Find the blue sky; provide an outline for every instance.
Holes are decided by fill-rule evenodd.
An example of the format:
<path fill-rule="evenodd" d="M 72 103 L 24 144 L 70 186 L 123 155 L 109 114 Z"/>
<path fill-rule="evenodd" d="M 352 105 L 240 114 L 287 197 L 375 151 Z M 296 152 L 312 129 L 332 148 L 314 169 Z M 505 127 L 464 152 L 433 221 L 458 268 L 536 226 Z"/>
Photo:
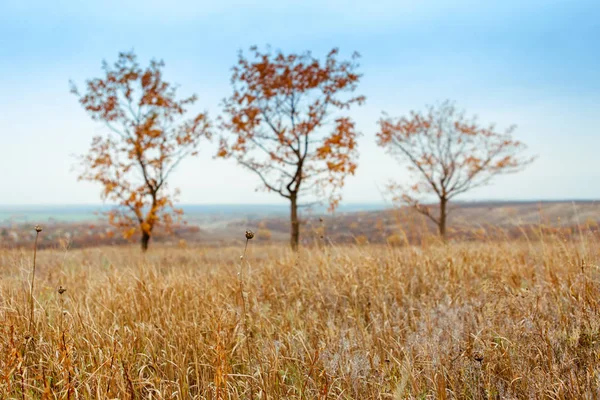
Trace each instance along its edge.
<path fill-rule="evenodd" d="M 239 49 L 269 44 L 286 52 L 310 50 L 319 58 L 337 46 L 346 57 L 356 50 L 362 54 L 360 93 L 367 95 L 367 104 L 352 113 L 363 136 L 360 141 L 361 156 L 357 175 L 349 179 L 344 192 L 345 202 L 381 202 L 380 188 L 391 178 L 406 183 L 406 171 L 374 145 L 376 122 L 383 110 L 397 116 L 449 97 L 483 122 L 495 122 L 501 128 L 517 123 L 516 137 L 527 143 L 539 159 L 523 173 L 497 178 L 492 185 L 467 194 L 462 199 L 527 199 L 600 198 L 600 65 L 600 2 L 593 0 L 469 1 L 465 0 L 407 1 L 276 1 L 260 0 L 249 2 L 225 0 L 209 3 L 194 1 L 34 1 L 0 0 L 0 168 L 4 175 L 0 204 L 98 204 L 100 188 L 90 183 L 77 182 L 73 154 L 85 153 L 93 135 L 103 131 L 101 125 L 92 122 L 69 92 L 69 79 L 79 83 L 100 74 L 101 60 L 114 61 L 119 51 L 134 49 L 143 63 L 152 58 L 164 59 L 166 79 L 181 85 L 180 94 L 197 93 L 200 99 L 196 108 L 217 116 L 221 99 L 230 93 L 229 73 Z M 258 178 L 235 165 L 233 161 L 213 160 L 214 145 L 204 146 L 199 157 L 182 162 L 170 185 L 181 189 L 182 203 L 273 203 L 282 201 L 274 194 L 254 191 Z"/>

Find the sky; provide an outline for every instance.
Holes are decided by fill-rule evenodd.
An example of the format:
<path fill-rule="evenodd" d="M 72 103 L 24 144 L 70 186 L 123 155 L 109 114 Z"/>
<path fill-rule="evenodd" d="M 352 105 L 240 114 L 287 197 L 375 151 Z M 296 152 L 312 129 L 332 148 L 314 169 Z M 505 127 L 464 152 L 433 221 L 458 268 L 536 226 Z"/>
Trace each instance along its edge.
<path fill-rule="evenodd" d="M 383 111 L 396 117 L 448 98 L 486 124 L 493 122 L 501 129 L 516 123 L 515 138 L 525 142 L 537 160 L 522 173 L 498 177 L 491 185 L 462 195 L 463 200 L 494 199 L 600 199 L 600 9 L 598 0 L 508 0 L 500 1 L 436 0 L 409 1 L 397 0 L 346 1 L 336 0 L 273 1 L 269 0 L 204 2 L 200 1 L 114 0 L 92 1 L 60 0 L 52 1 L 0 0 L 0 170 L 4 174 L 0 194 L 0 205 L 57 204 L 100 204 L 100 186 L 78 181 L 75 155 L 87 152 L 93 136 L 104 131 L 102 125 L 92 121 L 69 91 L 69 79 L 82 86 L 86 79 L 101 76 L 101 60 L 115 61 L 120 51 L 135 50 L 143 65 L 153 58 L 165 60 L 165 79 L 178 84 L 182 95 L 198 94 L 199 100 L 194 109 L 217 117 L 221 100 L 231 93 L 230 76 L 239 51 L 256 44 L 262 48 L 268 44 L 287 53 L 309 50 L 317 57 L 324 57 L 331 48 L 339 46 L 342 58 L 359 51 L 362 77 L 358 92 L 368 97 L 365 105 L 351 112 L 361 133 L 359 166 L 356 175 L 348 179 L 343 194 L 345 203 L 381 203 L 383 186 L 392 179 L 407 184 L 409 173 L 375 144 L 376 123 Z M 258 191 L 259 179 L 230 160 L 214 160 L 215 143 L 202 145 L 199 156 L 182 162 L 169 184 L 181 190 L 181 204 L 247 203 L 251 204 L 282 203 L 277 194 Z"/>

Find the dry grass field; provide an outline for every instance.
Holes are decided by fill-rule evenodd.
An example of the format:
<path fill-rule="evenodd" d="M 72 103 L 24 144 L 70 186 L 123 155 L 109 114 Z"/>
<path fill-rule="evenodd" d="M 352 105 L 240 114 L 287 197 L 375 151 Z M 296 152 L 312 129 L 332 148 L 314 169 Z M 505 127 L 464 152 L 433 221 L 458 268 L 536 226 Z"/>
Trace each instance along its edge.
<path fill-rule="evenodd" d="M 40 251 L 37 255 L 34 325 L 29 329 L 29 288 L 33 254 L 29 249 L 0 251 L 0 398 L 93 399 L 117 398 L 156 399 L 376 399 L 431 398 L 502 399 L 520 398 L 596 398 L 600 393 L 600 359 L 599 274 L 600 247 L 595 238 L 583 236 L 573 241 L 545 235 L 534 242 L 516 241 L 434 244 L 423 247 L 345 246 L 304 249 L 296 256 L 282 246 L 266 246 L 251 240 L 244 260 L 242 247 L 176 249 L 156 246 L 143 256 L 136 247 Z"/>

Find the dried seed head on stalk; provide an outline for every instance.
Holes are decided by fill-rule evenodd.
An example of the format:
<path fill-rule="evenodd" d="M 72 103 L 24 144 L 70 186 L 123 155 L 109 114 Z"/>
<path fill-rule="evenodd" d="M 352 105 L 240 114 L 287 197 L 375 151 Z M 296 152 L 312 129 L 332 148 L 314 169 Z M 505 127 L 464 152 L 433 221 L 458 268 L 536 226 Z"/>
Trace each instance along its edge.
<path fill-rule="evenodd" d="M 43 229 L 37 224 L 34 228 L 36 232 L 34 245 L 33 260 L 33 265 L 31 275 L 31 281 L 29 298 L 30 306 L 29 331 L 31 333 L 33 333 L 34 323 L 34 285 L 36 265 L 37 246 L 39 234 Z"/>
<path fill-rule="evenodd" d="M 250 230 L 246 230 L 245 235 L 246 239 L 249 240 L 254 238 L 254 233 Z"/>

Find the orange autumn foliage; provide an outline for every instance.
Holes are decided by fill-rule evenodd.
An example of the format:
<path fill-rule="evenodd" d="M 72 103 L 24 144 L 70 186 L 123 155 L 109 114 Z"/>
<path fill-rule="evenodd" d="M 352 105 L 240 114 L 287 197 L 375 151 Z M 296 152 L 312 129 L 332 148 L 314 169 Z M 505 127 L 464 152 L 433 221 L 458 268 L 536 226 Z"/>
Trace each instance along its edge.
<path fill-rule="evenodd" d="M 527 148 L 524 144 L 511 138 L 516 126 L 512 126 L 504 132 L 498 132 L 493 125 L 486 127 L 479 125 L 475 118 L 467 119 L 463 112 L 457 111 L 453 103 L 446 101 L 435 107 L 429 106 L 426 113 L 411 112 L 409 117 L 391 118 L 385 115 L 379 121 L 380 129 L 376 136 L 378 145 L 384 148 L 388 153 L 402 161 L 409 161 L 409 170 L 416 175 L 416 183 L 406 189 L 396 184 L 390 185 L 390 191 L 401 193 L 393 199 L 410 205 L 433 221 L 438 227 L 441 235 L 445 236 L 448 210 L 447 203 L 456 196 L 478 187 L 486 185 L 496 176 L 520 171 L 532 162 L 535 158 L 522 156 L 522 152 Z M 429 206 L 425 206 L 419 198 L 422 194 L 434 194 L 439 200 L 439 211 L 436 216 Z"/>
<path fill-rule="evenodd" d="M 124 237 L 129 238 L 140 233 L 142 249 L 146 250 L 154 228 L 161 223 L 168 230 L 182 211 L 173 207 L 173 202 L 178 192 L 169 192 L 167 185 L 168 178 L 183 158 L 195 154 L 201 138 L 210 138 L 210 124 L 206 113 L 200 113 L 186 120 L 186 107 L 193 104 L 197 99 L 196 95 L 182 99 L 177 99 L 175 87 L 163 79 L 163 62 L 152 60 L 147 68 L 141 68 L 133 51 L 119 54 L 118 61 L 113 65 L 103 62 L 104 77 L 87 80 L 83 95 L 73 84 L 71 91 L 79 98 L 79 102 L 95 121 L 103 122 L 108 128 L 108 134 L 94 136 L 89 152 L 80 159 L 83 169 L 78 179 L 100 183 L 103 187 L 102 198 L 116 203 L 118 207 L 108 215 L 110 223 L 119 228 Z"/>
<path fill-rule="evenodd" d="M 355 173 L 358 155 L 356 139 L 359 134 L 351 118 L 344 113 L 354 104 L 362 105 L 366 97 L 353 95 L 361 76 L 356 73 L 358 54 L 354 54 L 349 61 L 338 61 L 338 49 L 332 49 L 323 62 L 312 57 L 310 53 L 296 54 L 261 52 L 256 47 L 252 47 L 250 60 L 240 53 L 232 76 L 233 94 L 224 101 L 224 115 L 221 121 L 221 128 L 231 135 L 221 138 L 217 157 L 231 158 L 258 175 L 267 190 L 275 192 L 291 201 L 292 247 L 297 248 L 299 235 L 297 214 L 298 200 L 306 197 L 327 198 L 331 210 L 335 209 L 341 198 L 340 190 L 347 176 Z"/>

